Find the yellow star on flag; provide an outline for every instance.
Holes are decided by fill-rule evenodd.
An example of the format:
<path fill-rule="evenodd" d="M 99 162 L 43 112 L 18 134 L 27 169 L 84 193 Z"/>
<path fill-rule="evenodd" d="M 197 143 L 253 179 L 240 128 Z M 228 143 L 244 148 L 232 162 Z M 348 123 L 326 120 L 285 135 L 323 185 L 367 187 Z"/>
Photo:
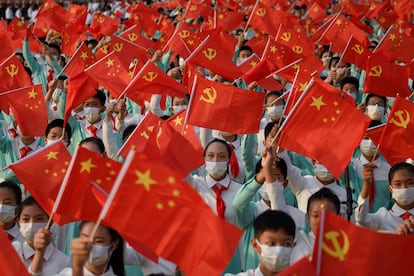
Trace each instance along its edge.
<path fill-rule="evenodd" d="M 87 52 L 82 52 L 81 54 L 81 58 L 84 60 L 88 59 L 89 57 Z"/>
<path fill-rule="evenodd" d="M 98 166 L 92 163 L 92 159 L 90 157 L 87 161 L 81 162 L 80 163 L 82 167 L 80 173 L 81 171 L 81 173 L 85 171 L 89 173 L 90 173 L 92 168 L 94 168 L 98 167 Z"/>
<path fill-rule="evenodd" d="M 396 35 L 393 33 L 391 33 L 389 37 L 390 40 L 394 41 L 396 39 Z"/>
<path fill-rule="evenodd" d="M 29 96 L 29 99 L 32 99 L 30 98 L 35 99 L 37 95 L 37 94 L 38 93 L 33 90 L 35 89 L 32 89 L 32 91 L 28 92 Z"/>
<path fill-rule="evenodd" d="M 299 83 L 300 89 L 299 87 L 299 91 L 304 91 L 306 88 L 308 84 L 308 82 L 304 82 L 306 83 Z"/>
<path fill-rule="evenodd" d="M 46 155 L 47 159 L 48 160 L 53 159 L 58 160 L 57 155 L 60 153 L 58 152 L 54 152 L 52 151 L 50 152 Z"/>
<path fill-rule="evenodd" d="M 270 48 L 270 52 L 275 53 L 277 50 L 276 46 L 272 45 Z"/>
<path fill-rule="evenodd" d="M 169 176 L 167 180 L 169 184 L 174 184 L 175 182 L 175 178 L 172 176 L 170 176 L 170 178 Z"/>
<path fill-rule="evenodd" d="M 172 121 L 175 123 L 175 127 L 179 126 L 180 125 L 181 127 L 183 118 L 179 116 L 178 116 Z"/>
<path fill-rule="evenodd" d="M 251 61 L 250 64 L 252 67 L 256 66 L 257 64 L 257 62 L 255 61 Z"/>
<path fill-rule="evenodd" d="M 157 182 L 151 178 L 150 173 L 151 173 L 150 169 L 148 169 L 144 172 L 146 173 L 143 173 L 137 170 L 135 170 L 136 176 L 137 174 L 137 179 L 135 182 L 135 184 L 139 184 L 144 185 L 145 190 L 149 192 L 150 190 L 150 186 L 153 185 L 157 184 Z"/>
<path fill-rule="evenodd" d="M 114 65 L 114 60 L 109 58 L 108 59 L 106 62 L 107 66 L 109 67 Z"/>
<path fill-rule="evenodd" d="M 312 99 L 313 101 L 310 106 L 312 106 L 316 107 L 319 112 L 321 107 L 322 106 L 326 105 L 326 103 L 324 103 L 322 97 L 324 96 L 321 96 L 317 98 L 312 96 Z"/>

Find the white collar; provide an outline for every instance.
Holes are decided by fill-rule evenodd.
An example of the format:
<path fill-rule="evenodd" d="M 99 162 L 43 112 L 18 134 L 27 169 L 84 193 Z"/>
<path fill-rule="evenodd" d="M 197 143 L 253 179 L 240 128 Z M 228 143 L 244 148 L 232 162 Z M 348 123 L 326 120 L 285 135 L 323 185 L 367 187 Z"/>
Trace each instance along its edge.
<path fill-rule="evenodd" d="M 380 157 L 382 156 L 378 156 L 378 158 L 376 160 L 372 161 L 373 164 L 374 163 L 378 169 L 379 168 L 382 166 L 383 162 L 382 158 Z M 371 161 L 367 160 L 363 154 L 361 152 L 361 154 L 360 158 L 359 158 L 363 166 L 364 165 L 368 163 L 370 163 Z"/>
<path fill-rule="evenodd" d="M 11 228 L 5 231 L 10 235 L 12 236 L 16 239 L 19 235 L 20 233 L 19 226 L 18 228 L 17 223 L 14 223 L 14 226 Z"/>
<path fill-rule="evenodd" d="M 23 258 L 26 259 L 26 260 L 31 258 L 35 254 L 35 250 L 25 241 L 23 244 Z M 54 246 L 50 243 L 46 248 L 44 255 L 44 260 L 49 260 L 52 255 L 54 250 Z"/>
<path fill-rule="evenodd" d="M 229 187 L 231 180 L 227 173 L 225 177 L 225 178 L 219 181 L 214 180 L 208 173 L 206 177 L 206 182 L 208 187 L 213 188 L 216 184 L 220 184 L 221 186 L 225 186 L 227 188 Z"/>
<path fill-rule="evenodd" d="M 103 120 L 101 118 L 101 120 L 94 124 L 90 124 L 89 121 L 85 120 L 86 124 L 85 122 L 85 127 L 88 128 L 89 126 L 93 126 L 97 128 L 97 129 L 101 129 L 103 124 Z"/>
<path fill-rule="evenodd" d="M 30 147 L 33 151 L 37 149 L 39 145 L 40 138 L 39 137 L 35 137 L 35 139 L 33 143 L 29 145 L 25 145 L 22 141 L 21 139 L 17 139 L 18 141 L 18 149 L 20 150 L 22 148 L 26 147 Z"/>
<path fill-rule="evenodd" d="M 406 210 L 402 208 L 395 203 L 390 210 L 390 211 L 394 216 L 398 216 L 399 217 L 404 214 L 408 212 L 413 216 L 414 216 L 414 208 L 410 209 L 411 210 Z"/>

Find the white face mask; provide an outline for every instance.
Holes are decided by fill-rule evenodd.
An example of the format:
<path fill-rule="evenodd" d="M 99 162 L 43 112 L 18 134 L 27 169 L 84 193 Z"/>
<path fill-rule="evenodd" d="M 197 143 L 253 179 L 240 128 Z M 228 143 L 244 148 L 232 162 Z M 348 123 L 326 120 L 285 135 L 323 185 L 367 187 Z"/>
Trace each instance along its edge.
<path fill-rule="evenodd" d="M 268 115 L 272 118 L 280 118 L 282 115 L 284 107 L 283 105 L 277 105 L 275 106 L 271 106 L 266 108 Z"/>
<path fill-rule="evenodd" d="M 52 96 L 52 97 L 54 101 L 55 102 L 57 103 L 60 97 L 63 93 L 63 89 L 59 88 L 56 88 L 53 93 Z"/>
<path fill-rule="evenodd" d="M 205 161 L 205 168 L 208 173 L 213 177 L 219 177 L 223 176 L 226 172 L 227 170 L 228 162 L 227 161 L 223 162 L 215 162 Z"/>
<path fill-rule="evenodd" d="M 8 205 L 4 205 L 0 204 L 0 221 L 3 223 L 7 223 L 12 222 L 15 218 L 15 210 L 16 206 Z"/>
<path fill-rule="evenodd" d="M 92 245 L 92 248 L 89 254 L 89 257 L 87 261 L 90 265 L 95 266 L 101 265 L 105 263 L 109 260 L 110 256 L 109 247 L 110 249 L 111 245 Z"/>
<path fill-rule="evenodd" d="M 375 120 L 380 121 L 384 115 L 384 111 L 385 111 L 384 107 L 376 105 L 368 105 L 367 108 L 367 113 L 368 117 L 372 120 Z"/>
<path fill-rule="evenodd" d="M 238 62 L 238 65 L 240 65 L 244 63 L 248 58 L 240 58 Z"/>
<path fill-rule="evenodd" d="M 325 181 L 332 180 L 334 178 L 333 176 L 325 166 L 321 164 L 316 164 L 315 167 L 315 173 L 318 177 L 320 180 Z"/>
<path fill-rule="evenodd" d="M 90 122 L 94 122 L 99 119 L 100 115 L 100 108 L 92 107 L 86 107 L 83 109 L 86 119 Z"/>
<path fill-rule="evenodd" d="M 362 153 L 368 156 L 373 156 L 375 153 L 377 149 L 375 145 L 372 141 L 371 139 L 362 139 L 360 145 L 360 149 Z"/>
<path fill-rule="evenodd" d="M 173 107 L 172 105 L 173 113 L 176 114 L 183 110 L 187 108 L 187 105 L 174 105 Z"/>
<path fill-rule="evenodd" d="M 292 248 L 283 246 L 270 246 L 261 244 L 256 240 L 257 244 L 260 246 L 261 250 L 260 259 L 264 264 L 266 268 L 272 272 L 278 272 L 284 269 L 289 266 L 290 262 L 290 258 L 292 253 Z"/>
<path fill-rule="evenodd" d="M 396 202 L 403 206 L 406 206 L 414 202 L 414 187 L 410 187 L 412 188 L 408 188 L 392 189 L 392 198 L 395 199 Z"/>
<path fill-rule="evenodd" d="M 32 241 L 34 237 L 34 236 L 38 231 L 40 229 L 46 227 L 47 223 L 45 222 L 41 222 L 43 223 L 19 223 L 20 232 L 27 241 Z"/>
<path fill-rule="evenodd" d="M 347 95 L 351 96 L 355 101 L 357 97 L 357 93 L 356 92 L 352 92 Z"/>
<path fill-rule="evenodd" d="M 266 187 L 265 185 L 267 184 L 262 184 L 258 191 L 260 195 L 263 200 L 269 201 L 269 197 L 266 191 Z"/>

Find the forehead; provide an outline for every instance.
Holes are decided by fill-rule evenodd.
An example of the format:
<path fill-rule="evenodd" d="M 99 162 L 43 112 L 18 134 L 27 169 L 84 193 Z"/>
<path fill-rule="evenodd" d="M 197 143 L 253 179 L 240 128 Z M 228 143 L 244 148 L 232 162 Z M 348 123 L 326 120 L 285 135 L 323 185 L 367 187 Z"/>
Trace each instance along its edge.
<path fill-rule="evenodd" d="M 13 190 L 10 190 L 12 189 L 6 187 L 2 187 L 1 189 L 0 187 L 0 199 L 2 200 L 7 199 L 16 200 L 15 194 L 14 194 Z"/>
<path fill-rule="evenodd" d="M 21 216 L 32 216 L 45 215 L 44 211 L 38 206 L 35 203 L 34 205 L 26 206 L 23 207 L 21 214 Z"/>
<path fill-rule="evenodd" d="M 227 152 L 227 148 L 223 143 L 219 142 L 214 142 L 210 144 L 206 150 L 206 152 Z"/>
<path fill-rule="evenodd" d="M 368 104 L 374 104 L 381 103 L 385 104 L 383 99 L 377 96 L 373 96 L 368 100 Z"/>
<path fill-rule="evenodd" d="M 318 213 L 320 212 L 322 208 L 324 208 L 329 211 L 334 213 L 338 213 L 337 212 L 335 205 L 330 201 L 326 199 L 322 199 L 320 200 L 316 200 L 312 202 L 310 209 L 310 213 Z"/>
<path fill-rule="evenodd" d="M 94 143 L 88 142 L 81 144 L 81 147 L 89 150 L 93 152 L 95 152 L 99 154 L 101 154 L 101 153 L 98 146 Z"/>
<path fill-rule="evenodd" d="M 84 103 L 95 103 L 100 104 L 100 102 L 98 98 L 92 97 L 94 98 L 91 98 L 85 101 Z"/>
<path fill-rule="evenodd" d="M 288 240 L 293 239 L 293 236 L 288 234 L 285 230 L 281 229 L 275 230 L 267 229 L 269 230 L 265 230 L 261 235 L 260 234 L 259 241 L 273 240 L 271 241 L 284 241 Z"/>
<path fill-rule="evenodd" d="M 94 227 L 95 227 L 95 224 L 90 222 L 88 222 L 84 224 L 80 232 L 81 234 L 82 235 L 87 236 L 91 235 L 92 232 Z M 97 229 L 95 237 L 104 238 L 110 238 L 110 236 L 109 232 L 107 228 L 101 225 Z"/>
<path fill-rule="evenodd" d="M 397 181 L 409 179 L 414 179 L 414 172 L 406 168 L 402 168 L 394 172 L 392 179 L 392 181 Z"/>

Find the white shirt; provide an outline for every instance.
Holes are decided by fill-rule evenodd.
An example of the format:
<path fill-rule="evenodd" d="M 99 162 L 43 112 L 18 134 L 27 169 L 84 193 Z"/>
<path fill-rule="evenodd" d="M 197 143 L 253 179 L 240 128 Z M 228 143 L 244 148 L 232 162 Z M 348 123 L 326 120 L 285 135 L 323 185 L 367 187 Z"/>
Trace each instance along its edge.
<path fill-rule="evenodd" d="M 15 156 L 18 156 L 20 159 L 20 149 L 26 147 L 32 148 L 31 149 L 31 151 L 27 153 L 26 157 L 32 154 L 38 150 L 42 148 L 42 147 L 40 144 L 41 139 L 38 137 L 36 137 L 33 143 L 29 145 L 26 146 L 22 141 L 21 139 L 14 139 L 13 142 L 13 149 L 15 152 Z"/>
<path fill-rule="evenodd" d="M 42 275 L 52 275 L 56 274 L 64 268 L 70 264 L 70 258 L 63 253 L 58 250 L 51 244 L 49 244 L 46 249 L 44 255 L 44 261 L 42 267 Z M 32 262 L 32 257 L 35 253 L 34 249 L 28 245 L 26 241 L 25 242 L 13 241 L 12 244 L 18 254 L 21 258 L 23 262 L 30 271 L 30 266 Z"/>
<path fill-rule="evenodd" d="M 94 126 L 96 129 L 96 137 L 102 139 L 103 139 L 103 129 L 102 131 L 103 124 L 103 120 L 101 120 L 93 125 L 88 122 L 90 121 L 84 120 L 82 121 L 81 122 L 81 127 L 83 134 L 84 132 L 85 137 L 93 137 L 91 131 L 89 131 L 88 127 L 90 126 Z"/>
<path fill-rule="evenodd" d="M 252 269 L 245 272 L 242 272 L 237 274 L 227 273 L 223 275 L 225 276 L 263 276 L 263 274 L 260 269 L 260 263 L 259 265 L 256 269 Z"/>
<path fill-rule="evenodd" d="M 217 183 L 228 188 L 228 189 L 223 191 L 221 195 L 226 207 L 224 215 L 225 219 L 233 224 L 238 225 L 237 215 L 233 207 L 233 200 L 237 192 L 241 185 L 234 181 L 232 181 L 228 175 L 221 181 L 216 181 L 212 179 L 210 175 L 203 177 L 190 175 L 186 177 L 186 181 L 193 186 L 193 187 L 201 196 L 210 207 L 217 216 L 216 201 L 216 195 L 213 188 Z"/>
<path fill-rule="evenodd" d="M 382 181 L 380 180 L 388 181 L 388 173 L 391 167 L 389 164 L 380 158 L 377 158 L 373 163 L 378 167 L 374 169 L 374 177 L 375 181 Z M 361 153 L 361 157 L 353 159 L 353 164 L 354 162 L 356 170 L 359 178 L 363 179 L 363 169 L 365 164 L 370 163 Z"/>
<path fill-rule="evenodd" d="M 295 240 L 295 245 L 293 248 L 292 254 L 291 256 L 290 263 L 293 264 L 301 259 L 302 257 L 307 256 L 311 257 L 313 250 L 313 248 L 315 240 L 315 235 L 311 232 L 307 234 L 305 232 L 301 231 L 296 231 Z"/>
<path fill-rule="evenodd" d="M 59 276 L 71 276 L 73 275 L 72 272 L 73 269 L 70 267 L 64 269 L 57 274 L 54 275 Z M 101 274 L 101 276 L 117 276 L 113 271 L 111 267 L 109 267 L 108 271 L 104 272 L 106 273 Z M 96 275 L 92 273 L 84 267 L 83 270 L 83 275 L 86 276 L 94 276 Z"/>
<path fill-rule="evenodd" d="M 13 227 L 7 230 L 5 230 L 7 234 L 12 236 L 13 237 L 14 237 L 13 241 L 18 241 L 23 243 L 25 240 L 23 236 L 21 234 L 18 225 L 17 227 L 17 223 L 15 223 Z"/>
<path fill-rule="evenodd" d="M 394 204 L 390 210 L 385 209 L 387 208 L 381 207 L 376 213 L 369 213 L 369 204 L 367 199 L 363 199 L 360 195 L 358 201 L 358 206 L 355 211 L 356 224 L 376 230 L 385 231 L 396 233 L 397 228 L 401 225 L 404 221 L 400 216 L 407 212 L 414 216 L 414 208 L 409 210 L 403 209 L 396 204 Z"/>

